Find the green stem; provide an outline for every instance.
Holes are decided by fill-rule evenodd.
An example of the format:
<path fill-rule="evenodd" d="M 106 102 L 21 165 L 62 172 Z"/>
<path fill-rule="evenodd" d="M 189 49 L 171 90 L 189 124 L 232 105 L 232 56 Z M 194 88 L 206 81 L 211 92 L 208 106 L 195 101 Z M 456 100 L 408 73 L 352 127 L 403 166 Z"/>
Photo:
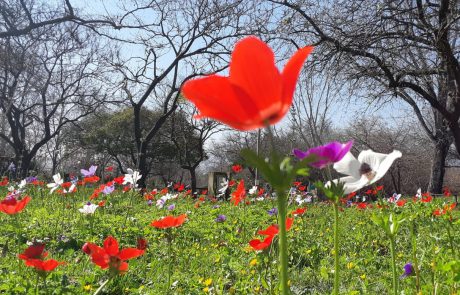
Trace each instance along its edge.
<path fill-rule="evenodd" d="M 417 255 L 417 244 L 415 232 L 415 220 L 412 220 L 411 226 L 410 229 L 411 236 L 412 250 L 412 257 L 414 265 L 415 272 L 416 278 L 416 288 L 418 294 L 420 291 L 420 277 L 418 265 Z"/>
<path fill-rule="evenodd" d="M 287 206 L 286 201 L 282 194 L 283 192 L 277 191 L 278 213 L 279 235 L 279 248 L 280 270 L 280 290 L 282 295 L 289 295 L 288 278 L 288 261 L 287 250 L 288 252 L 287 245 L 286 226 Z"/>
<path fill-rule="evenodd" d="M 35 294 L 38 295 L 39 293 L 39 275 L 37 272 L 37 276 L 35 290 Z"/>
<path fill-rule="evenodd" d="M 334 201 L 333 205 L 334 209 L 334 289 L 333 294 L 338 295 L 339 293 L 339 282 L 340 284 L 339 275 L 339 227 L 338 229 L 339 221 L 339 212 L 338 203 Z"/>
<path fill-rule="evenodd" d="M 394 236 L 390 236 L 390 246 L 392 263 L 392 267 L 393 283 L 393 294 L 396 295 L 398 294 L 398 283 L 396 269 L 396 265 L 395 240 Z"/>
<path fill-rule="evenodd" d="M 173 241 L 172 233 L 170 232 L 168 232 L 168 238 L 167 236 L 168 244 L 168 256 L 169 260 L 168 267 L 168 277 L 167 292 L 169 295 L 169 291 L 171 284 L 172 269 L 173 259 L 172 254 L 173 256 L 172 247 L 172 239 Z M 169 228 L 168 230 L 170 230 Z"/>
<path fill-rule="evenodd" d="M 110 276 L 95 292 L 93 295 L 96 295 L 100 293 L 103 289 L 109 282 L 112 278 L 112 276 Z"/>
<path fill-rule="evenodd" d="M 448 224 L 446 228 L 448 237 L 451 250 L 454 257 L 457 258 L 457 256 L 453 241 L 453 238 L 450 231 L 450 224 Z"/>

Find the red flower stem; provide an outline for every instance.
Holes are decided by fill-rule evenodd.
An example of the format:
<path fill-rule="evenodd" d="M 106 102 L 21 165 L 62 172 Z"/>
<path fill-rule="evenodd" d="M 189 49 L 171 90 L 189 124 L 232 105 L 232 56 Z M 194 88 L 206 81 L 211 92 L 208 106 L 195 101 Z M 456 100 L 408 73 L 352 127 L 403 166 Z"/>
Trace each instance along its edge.
<path fill-rule="evenodd" d="M 288 248 L 286 230 L 286 225 L 287 207 L 286 200 L 283 196 L 283 192 L 277 191 L 278 211 L 279 236 L 279 249 L 280 271 L 280 294 L 285 295 L 289 295 L 288 276 L 288 254 L 287 256 Z"/>

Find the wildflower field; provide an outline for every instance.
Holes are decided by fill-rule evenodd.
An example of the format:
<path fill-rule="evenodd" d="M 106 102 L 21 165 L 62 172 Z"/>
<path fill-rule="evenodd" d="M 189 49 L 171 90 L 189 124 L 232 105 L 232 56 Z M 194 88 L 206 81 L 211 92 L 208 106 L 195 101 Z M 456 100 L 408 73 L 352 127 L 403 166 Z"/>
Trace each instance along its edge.
<path fill-rule="evenodd" d="M 2 203 L 0 219 L 2 226 L 0 238 L 1 252 L 0 266 L 1 274 L 0 292 L 10 294 L 93 294 L 102 284 L 101 294 L 278 294 L 278 245 L 273 241 L 264 247 L 253 241 L 259 239 L 262 243 L 265 237 L 257 232 L 277 224 L 276 201 L 261 190 L 245 192 L 242 201 L 236 206 L 231 202 L 216 199 L 203 194 L 194 198 L 179 186 L 140 193 L 111 182 L 115 189 L 108 194 L 102 193 L 106 185 L 82 182 L 66 194 L 62 186 L 69 187 L 70 183 L 64 183 L 52 193 L 38 180 L 14 191 L 7 191 L 7 187 L 16 185 L 12 181 L 2 188 L 2 195 L 20 193 L 19 199 L 32 198 L 18 214 L 5 214 L 9 204 Z M 395 220 L 402 220 L 395 235 L 395 255 L 399 289 L 407 294 L 415 294 L 418 288 L 422 294 L 455 294 L 460 276 L 460 263 L 458 259 L 458 212 L 453 210 L 452 195 L 432 199 L 431 195 L 401 197 L 398 201 L 385 199 L 375 203 L 352 203 L 353 195 L 342 200 L 339 212 L 339 264 L 341 273 L 340 294 L 389 294 L 392 286 L 391 246 L 384 228 L 373 221 L 391 214 Z M 288 219 L 294 218 L 287 234 L 288 245 L 289 285 L 293 294 L 327 294 L 332 292 L 334 258 L 333 247 L 333 207 L 330 202 L 304 203 L 302 183 L 295 183 L 293 187 L 288 209 Z M 87 242 L 102 247 L 108 236 L 119 242 L 119 249 L 134 248 L 138 256 L 126 260 L 130 267 L 122 270 L 115 260 L 109 259 L 109 267 L 101 268 L 101 260 L 84 249 Z M 51 269 L 42 268 L 19 257 L 30 245 L 41 246 L 42 261 L 57 260 L 56 267 Z M 180 216 L 186 213 L 186 218 L 176 223 L 159 223 L 164 216 Z M 88 202 L 94 203 L 94 210 L 83 211 Z M 413 267 L 406 273 L 404 267 L 408 262 Z M 233 181 L 232 192 L 237 191 L 237 181 Z M 384 190 L 379 187 L 378 196 L 384 196 Z"/>

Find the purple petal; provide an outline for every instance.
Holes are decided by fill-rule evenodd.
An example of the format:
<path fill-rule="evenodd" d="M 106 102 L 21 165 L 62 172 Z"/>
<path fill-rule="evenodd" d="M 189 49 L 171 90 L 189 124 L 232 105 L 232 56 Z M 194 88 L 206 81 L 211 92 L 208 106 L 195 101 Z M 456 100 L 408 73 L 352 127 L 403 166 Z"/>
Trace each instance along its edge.
<path fill-rule="evenodd" d="M 316 168 L 321 169 L 325 167 L 330 164 L 340 161 L 349 151 L 352 147 L 353 141 L 350 141 L 345 144 L 340 143 L 335 141 L 322 146 L 315 147 L 308 150 L 306 152 L 296 149 L 293 150 L 294 155 L 300 159 L 302 159 L 312 154 L 316 155 L 319 159 L 312 163 L 309 164 Z"/>

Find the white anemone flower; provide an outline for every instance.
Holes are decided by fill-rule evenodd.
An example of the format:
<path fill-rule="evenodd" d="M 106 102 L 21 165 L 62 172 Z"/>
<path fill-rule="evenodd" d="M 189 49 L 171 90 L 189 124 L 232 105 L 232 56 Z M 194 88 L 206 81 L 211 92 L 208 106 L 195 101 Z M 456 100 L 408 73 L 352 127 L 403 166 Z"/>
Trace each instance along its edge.
<path fill-rule="evenodd" d="M 257 186 L 253 186 L 249 191 L 249 194 L 252 195 L 257 193 L 258 189 L 258 187 Z"/>
<path fill-rule="evenodd" d="M 123 185 L 130 184 L 131 184 L 136 187 L 137 185 L 137 181 L 142 178 L 142 175 L 137 171 L 133 170 L 129 168 L 127 170 L 128 173 L 124 175 Z"/>
<path fill-rule="evenodd" d="M 333 168 L 338 172 L 349 176 L 347 176 L 334 180 L 335 183 L 339 182 L 344 183 L 344 193 L 347 194 L 358 190 L 368 185 L 375 183 L 383 177 L 389 169 L 394 161 L 403 155 L 400 151 L 395 150 L 389 154 L 376 153 L 371 150 L 365 150 L 360 153 L 357 160 L 349 151 L 339 162 L 334 164 Z"/>
<path fill-rule="evenodd" d="M 83 208 L 79 208 L 78 210 L 82 213 L 86 215 L 90 214 L 94 214 L 96 209 L 99 207 L 98 205 L 89 203 L 83 206 Z"/>
<path fill-rule="evenodd" d="M 51 188 L 50 193 L 52 193 L 63 184 L 64 181 L 63 180 L 61 177 L 61 176 L 59 173 L 54 175 L 53 176 L 54 183 L 48 183 L 47 186 L 49 188 Z"/>
<path fill-rule="evenodd" d="M 229 185 L 229 181 L 225 179 L 221 182 L 220 186 L 222 187 L 218 190 L 221 194 L 225 194 L 225 193 L 227 190 Z"/>

